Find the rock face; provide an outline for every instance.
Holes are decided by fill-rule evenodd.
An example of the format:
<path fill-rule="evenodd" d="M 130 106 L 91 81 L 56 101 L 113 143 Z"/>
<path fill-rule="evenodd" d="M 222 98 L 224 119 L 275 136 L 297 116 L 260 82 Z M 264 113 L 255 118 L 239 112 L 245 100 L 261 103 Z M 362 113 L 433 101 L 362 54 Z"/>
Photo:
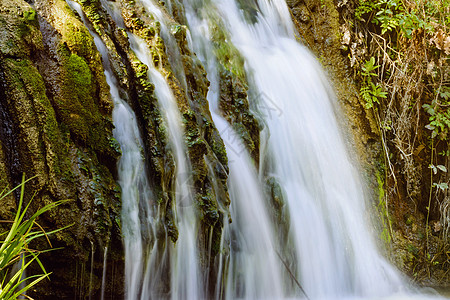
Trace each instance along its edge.
<path fill-rule="evenodd" d="M 123 255 L 120 218 L 121 204 L 116 165 L 122 151 L 113 136 L 112 110 L 113 106 L 103 71 L 102 60 L 86 25 L 64 0 L 7 0 L 0 3 L 0 188 L 10 188 L 20 183 L 23 174 L 34 179 L 27 185 L 27 202 L 33 197 L 31 211 L 53 201 L 68 199 L 67 203 L 48 213 L 39 221 L 42 227 L 48 229 L 70 227 L 50 237 L 53 248 L 64 248 L 42 255 L 43 262 L 55 280 L 44 282 L 29 294 L 37 299 L 98 298 L 100 294 L 104 254 L 107 253 L 107 275 L 110 279 L 105 287 L 106 299 L 123 299 Z M 183 6 L 172 4 L 166 16 L 177 45 L 164 45 L 159 22 L 141 7 L 138 1 L 122 0 L 110 3 L 119 8 L 119 19 L 112 5 L 107 10 L 100 0 L 77 0 L 83 9 L 89 28 L 98 34 L 107 47 L 112 69 L 118 81 L 122 95 L 135 111 L 145 146 L 144 153 L 162 224 L 158 231 L 162 240 L 166 234 L 174 242 L 179 236 L 174 220 L 175 161 L 169 145 L 167 133 L 154 93 L 154 86 L 147 78 L 147 68 L 131 50 L 126 33 L 131 32 L 145 40 L 151 51 L 154 64 L 167 79 L 176 98 L 185 128 L 185 142 L 193 170 L 193 181 L 200 221 L 199 236 L 200 261 L 204 267 L 210 266 L 210 293 L 217 273 L 215 258 L 219 252 L 223 217 L 227 215 L 230 202 L 227 189 L 228 163 L 224 145 L 212 120 L 206 98 L 209 85 L 204 68 L 187 45 Z M 326 12 L 316 1 L 288 0 L 303 40 L 316 52 L 334 80 L 338 95 L 348 116 L 359 154 L 365 162 L 378 159 L 382 150 L 374 117 L 362 105 L 351 75 L 352 71 L 339 49 L 339 12 L 331 1 L 326 1 Z M 217 23 L 212 39 L 219 57 L 220 91 L 220 106 L 226 119 L 241 136 L 254 159 L 258 163 L 260 123 L 251 113 L 247 98 L 247 87 L 242 60 L 226 42 L 226 37 Z M 282 197 L 275 179 L 268 178 L 266 187 L 274 208 L 274 217 L 282 223 Z M 0 204 L 0 219 L 11 219 L 17 203 L 12 195 Z M 372 177 L 377 166 L 363 165 L 367 174 Z M 40 250 L 50 247 L 43 241 L 33 246 Z M 246 1 L 238 1 L 243 8 L 249 5 Z M 372 188 L 377 191 L 376 179 Z"/>
<path fill-rule="evenodd" d="M 65 249 L 41 255 L 43 262 L 57 280 L 41 284 L 31 295 L 41 299 L 85 298 L 89 296 L 99 297 L 103 267 L 103 255 L 107 253 L 107 275 L 109 279 L 104 293 L 112 298 L 123 298 L 123 254 L 120 221 L 121 202 L 116 167 L 121 151 L 112 133 L 114 127 L 111 115 L 113 107 L 103 70 L 102 59 L 82 18 L 63 0 L 41 0 L 31 1 L 13 0 L 0 3 L 0 114 L 1 118 L 0 177 L 1 188 L 9 188 L 19 183 L 23 173 L 34 178 L 27 186 L 28 202 L 33 194 L 32 211 L 50 202 L 65 199 L 70 201 L 43 217 L 39 224 L 45 228 L 68 228 L 50 237 L 53 247 Z M 146 41 L 152 53 L 154 64 L 167 79 L 177 101 L 185 128 L 186 144 L 193 171 L 193 181 L 200 221 L 199 246 L 202 266 L 211 266 L 211 281 L 217 272 L 214 268 L 214 259 L 219 250 L 223 215 L 227 214 L 229 199 L 226 185 L 228 169 L 224 145 L 212 121 L 206 99 L 209 83 L 202 65 L 193 53 L 187 48 L 186 29 L 173 18 L 182 19 L 182 7 L 173 7 L 173 16 L 166 15 L 177 44 L 179 63 L 173 63 L 161 37 L 159 22 L 136 2 L 124 0 L 116 4 L 120 7 L 121 17 L 115 19 L 113 6 L 110 11 L 97 0 L 80 0 L 80 4 L 91 29 L 99 35 L 107 48 L 114 74 L 118 79 L 123 98 L 127 100 L 136 113 L 144 141 L 148 172 L 162 222 L 158 232 L 174 241 L 178 239 L 178 230 L 174 222 L 175 164 L 168 142 L 167 132 L 154 93 L 154 86 L 147 78 L 147 66 L 140 62 L 129 46 L 126 31 L 132 32 Z M 11 219 L 16 205 L 15 197 L 9 197 L 1 204 L 0 215 L 1 219 Z M 223 96 L 236 94 L 230 80 Z M 38 249 L 49 247 L 43 242 L 34 246 Z M 124 23 L 119 26 L 114 22 L 122 18 Z"/>
<path fill-rule="evenodd" d="M 23 173 L 28 177 L 36 176 L 26 187 L 29 199 L 34 195 L 31 208 L 35 209 L 50 202 L 65 199 L 70 201 L 47 215 L 40 221 L 43 228 L 55 228 L 70 227 L 52 237 L 53 247 L 64 247 L 65 251 L 53 251 L 49 260 L 43 255 L 45 263 L 59 280 L 42 284 L 39 294 L 47 299 L 62 298 L 68 294 L 86 294 L 88 290 L 89 274 L 88 262 L 93 255 L 100 259 L 105 247 L 112 244 L 120 254 L 120 191 L 114 179 L 117 160 L 120 154 L 112 134 L 111 110 L 112 105 L 103 73 L 100 57 L 86 28 L 63 1 L 36 1 L 33 8 L 24 1 L 3 1 L 0 5 L 1 38 L 0 51 L 2 131 L 2 188 L 18 185 Z M 1 207 L 2 219 L 15 207 L 14 200 Z M 93 274 L 93 284 L 99 284 L 98 272 Z M 49 247 L 46 245 L 36 245 L 36 247 Z"/>

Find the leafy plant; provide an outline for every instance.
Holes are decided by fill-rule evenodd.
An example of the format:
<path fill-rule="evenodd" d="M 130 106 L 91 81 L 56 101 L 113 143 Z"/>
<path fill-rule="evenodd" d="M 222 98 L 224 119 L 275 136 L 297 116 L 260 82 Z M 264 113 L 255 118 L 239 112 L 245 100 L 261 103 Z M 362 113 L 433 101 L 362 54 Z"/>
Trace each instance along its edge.
<path fill-rule="evenodd" d="M 437 0 L 424 1 L 420 0 L 358 0 L 355 8 L 354 33 L 351 37 L 352 46 L 357 50 L 350 51 L 349 57 L 353 66 L 358 66 L 358 71 L 360 86 L 360 95 L 366 108 L 374 108 L 373 115 L 380 131 L 386 169 L 384 182 L 387 202 L 399 189 L 398 183 L 407 191 L 405 198 L 412 200 L 410 206 L 417 206 L 417 200 L 421 200 L 424 184 L 429 192 L 427 204 L 420 204 L 426 215 L 425 228 L 422 239 L 426 236 L 427 242 L 425 246 L 417 244 L 413 246 L 423 247 L 417 257 L 417 262 L 430 267 L 439 265 L 445 271 L 444 265 L 449 264 L 437 259 L 434 244 L 437 231 L 441 234 L 444 241 L 443 247 L 447 254 L 450 246 L 450 202 L 448 198 L 450 179 L 449 167 L 450 163 L 450 90 L 447 79 L 448 57 L 450 50 L 450 2 Z M 440 212 L 440 225 L 444 230 L 431 228 L 430 222 L 431 215 L 435 218 L 438 207 Z M 429 173 L 429 181 L 421 182 L 417 179 L 423 176 L 423 161 L 428 161 Z M 397 162 L 401 167 L 395 167 L 391 161 L 394 157 L 401 157 Z M 389 92 L 389 101 L 381 101 L 387 94 L 382 92 Z M 396 180 L 400 173 L 404 182 Z M 412 274 L 421 274 L 416 270 L 412 269 Z M 421 128 L 423 120 L 426 128 Z M 434 237 L 430 240 L 431 232 Z"/>
<path fill-rule="evenodd" d="M 47 272 L 38 257 L 40 253 L 48 251 L 40 251 L 29 249 L 29 243 L 37 238 L 62 230 L 63 228 L 47 233 L 39 226 L 40 230 L 33 230 L 36 224 L 36 219 L 45 212 L 50 210 L 66 201 L 58 201 L 45 206 L 32 215 L 28 220 L 24 218 L 32 200 L 22 210 L 24 203 L 24 193 L 25 183 L 34 178 L 26 180 L 23 178 L 22 183 L 10 191 L 3 190 L 0 194 L 0 201 L 9 195 L 15 190 L 20 188 L 20 195 L 17 212 L 14 220 L 9 231 L 1 234 L 0 236 L 6 236 L 4 240 L 0 242 L 0 300 L 16 299 L 20 296 L 25 294 L 27 290 L 34 286 L 43 279 L 48 277 L 50 273 Z M 26 276 L 25 272 L 34 261 L 38 264 L 43 273 L 39 275 Z M 18 267 L 16 271 L 15 264 Z"/>
<path fill-rule="evenodd" d="M 381 34 L 394 31 L 403 33 L 408 38 L 412 38 L 412 32 L 417 29 L 421 28 L 428 32 L 434 32 L 433 22 L 435 25 L 439 20 L 441 14 L 446 15 L 444 9 L 449 7 L 442 7 L 436 4 L 435 1 L 424 1 L 423 7 L 419 5 L 405 9 L 405 6 L 402 0 L 369 0 L 360 0 L 355 12 L 355 17 L 359 20 L 364 20 L 364 16 L 367 16 L 368 20 L 377 25 L 381 28 Z M 448 20 L 443 22 L 448 24 Z"/>
<path fill-rule="evenodd" d="M 375 9 L 375 5 L 374 2 L 370 1 L 366 1 L 360 0 L 358 5 L 355 10 L 355 16 L 357 20 L 364 21 L 363 16 L 370 13 Z"/>
<path fill-rule="evenodd" d="M 437 92 L 440 97 L 445 101 L 446 101 L 446 105 L 448 105 L 450 100 L 450 87 L 446 86 L 441 86 L 441 87 Z"/>
<path fill-rule="evenodd" d="M 426 104 L 422 105 L 426 112 L 429 116 L 429 123 L 425 127 L 431 131 L 431 137 L 434 138 L 438 136 L 442 140 L 446 139 L 448 135 L 450 128 L 450 110 L 446 108 L 449 104 L 450 96 L 450 88 L 442 87 L 436 91 L 437 97 L 431 104 Z M 437 100 L 441 100 L 441 103 Z"/>
<path fill-rule="evenodd" d="M 360 89 L 360 93 L 361 97 L 365 100 L 365 106 L 367 110 L 373 107 L 374 103 L 379 103 L 379 98 L 386 98 L 387 93 L 383 91 L 382 87 L 378 84 L 374 84 L 372 80 L 372 76 L 378 76 L 374 71 L 380 67 L 379 65 L 375 65 L 375 58 L 371 57 L 362 67 L 361 74 L 363 77 L 363 83 Z"/>
<path fill-rule="evenodd" d="M 400 19 L 401 21 L 402 15 L 400 12 L 404 11 L 401 1 L 397 0 L 381 0 L 376 3 L 375 7 L 379 10 L 376 12 L 375 17 L 372 22 L 380 26 L 382 30 L 382 35 L 388 31 L 392 31 L 397 28 L 400 24 Z"/>
<path fill-rule="evenodd" d="M 363 15 L 368 15 L 368 20 L 377 25 L 379 25 L 382 30 L 382 35 L 388 31 L 392 31 L 398 27 L 402 18 L 402 13 L 404 10 L 401 0 L 382 0 L 372 1 L 360 0 L 357 9 L 356 7 L 355 15 L 358 20 L 363 20 Z"/>

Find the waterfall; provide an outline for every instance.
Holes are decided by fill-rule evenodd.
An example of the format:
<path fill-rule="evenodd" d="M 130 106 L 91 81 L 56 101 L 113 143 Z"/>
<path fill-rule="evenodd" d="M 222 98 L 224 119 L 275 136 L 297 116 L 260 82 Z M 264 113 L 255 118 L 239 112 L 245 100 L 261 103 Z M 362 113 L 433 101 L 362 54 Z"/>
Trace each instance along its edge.
<path fill-rule="evenodd" d="M 223 21 L 234 45 L 243 56 L 250 87 L 249 102 L 266 126 L 263 136 L 267 137 L 267 153 L 262 157 L 260 169 L 277 178 L 283 190 L 289 209 L 291 224 L 290 233 L 291 249 L 280 249 L 292 254 L 289 263 L 310 299 L 333 299 L 349 297 L 387 297 L 407 289 L 406 283 L 397 272 L 378 252 L 370 231 L 364 193 L 356 168 L 352 164 L 339 125 L 340 115 L 336 100 L 319 64 L 306 48 L 296 41 L 288 8 L 283 0 L 255 0 L 256 13 L 251 21 L 234 0 L 215 0 L 209 1 L 187 0 L 184 5 L 193 41 L 193 47 L 206 66 L 211 83 L 209 99 L 217 97 L 216 59 L 211 46 L 210 21 L 219 18 Z M 233 168 L 237 158 L 229 150 L 230 166 L 230 192 L 233 205 L 238 206 L 249 197 L 233 183 L 248 179 L 251 175 Z M 230 257 L 240 264 L 259 258 L 244 252 L 244 257 Z M 237 295 L 245 298 L 281 298 L 263 292 L 261 294 Z M 236 283 L 229 279 L 228 297 L 237 296 L 233 293 L 238 287 Z M 267 286 L 267 282 L 258 278 L 256 285 L 246 287 L 264 290 Z M 285 296 L 304 297 L 304 293 L 290 289 Z M 273 245 L 264 249 L 268 258 L 274 255 Z M 252 274 L 251 268 L 244 264 L 243 274 Z M 268 267 L 272 259 L 256 261 Z M 271 286 L 277 286 L 278 277 L 273 276 Z M 237 227 L 252 230 L 244 224 L 237 223 Z M 250 164 L 241 158 L 237 165 Z M 238 212 L 232 209 L 232 213 L 239 213 L 246 207 L 239 207 Z M 254 231 L 250 236 L 255 237 L 260 232 Z M 241 283 L 247 286 L 245 275 Z M 221 135 L 226 142 L 227 135 Z M 217 109 L 217 104 L 210 107 Z"/>
<path fill-rule="evenodd" d="M 241 141 L 239 136 L 220 114 L 218 106 L 219 86 L 216 63 L 211 46 L 208 42 L 208 25 L 207 20 L 198 19 L 192 6 L 187 3 L 185 7 L 187 17 L 190 23 L 192 37 L 194 41 L 194 48 L 207 67 L 207 72 L 210 83 L 210 90 L 208 94 L 208 100 L 213 119 L 226 146 L 230 169 L 230 175 L 228 183 L 231 203 L 230 212 L 234 222 L 225 225 L 224 232 L 224 237 L 231 246 L 229 264 L 225 290 L 225 298 L 230 299 L 240 298 L 249 299 L 260 299 L 264 298 L 281 299 L 283 294 L 283 280 L 279 262 L 274 245 L 276 240 L 274 236 L 273 225 L 268 214 L 262 187 L 250 157 Z"/>
<path fill-rule="evenodd" d="M 147 261 L 146 254 L 151 252 L 151 246 L 142 242 L 151 239 L 154 233 L 151 225 L 156 223 L 150 205 L 153 197 L 150 187 L 143 157 L 143 145 L 138 126 L 136 116 L 130 106 L 120 96 L 117 80 L 114 76 L 110 65 L 107 48 L 101 38 L 93 31 L 89 30 L 94 39 L 94 43 L 101 54 L 106 80 L 110 88 L 110 93 L 114 103 L 113 118 L 114 126 L 113 135 L 120 145 L 122 152 L 118 165 L 118 179 L 122 192 L 122 225 L 125 253 L 125 283 L 128 299 L 137 299 L 140 292 L 145 270 L 142 263 Z M 79 13 L 85 25 L 87 22 L 79 3 L 68 1 L 69 5 Z"/>
<path fill-rule="evenodd" d="M 149 67 L 148 76 L 155 86 L 155 93 L 160 104 L 160 109 L 165 112 L 165 118 L 169 131 L 169 136 L 175 153 L 177 170 L 176 175 L 176 193 L 177 216 L 179 232 L 179 238 L 173 248 L 171 254 L 172 262 L 174 266 L 172 270 L 171 289 L 172 299 L 190 299 L 201 298 L 200 274 L 198 269 L 196 240 L 197 236 L 197 223 L 193 203 L 193 197 L 191 189 L 193 185 L 190 181 L 191 168 L 188 160 L 186 156 L 186 151 L 184 143 L 184 136 L 180 113 L 178 109 L 177 102 L 168 84 L 163 76 L 154 66 L 145 42 L 129 32 L 129 37 L 133 51 L 137 54 L 138 58 Z M 144 291 L 141 299 L 147 299 Z M 146 272 L 151 273 L 150 268 Z"/>
<path fill-rule="evenodd" d="M 305 48 L 296 43 L 288 9 L 282 1 L 258 1 L 257 21 L 253 24 L 248 24 L 235 2 L 224 0 L 215 2 L 231 35 L 233 44 L 239 49 L 246 62 L 246 69 L 254 94 L 259 96 L 249 101 L 259 101 L 253 106 L 262 108 L 271 105 L 276 105 L 281 113 L 270 115 L 260 112 L 269 132 L 267 161 L 271 161 L 267 168 L 278 180 L 286 196 L 292 225 L 290 233 L 295 246 L 294 253 L 297 277 L 310 297 L 375 296 L 388 295 L 403 285 L 400 278 L 378 253 L 368 230 L 365 214 L 364 195 L 357 173 L 352 166 L 339 131 L 332 94 L 320 70 L 320 66 Z"/>
<path fill-rule="evenodd" d="M 285 0 L 250 0 L 253 12 L 244 12 L 235 0 L 183 0 L 191 37 L 190 45 L 205 66 L 210 86 L 208 97 L 212 118 L 226 145 L 229 163 L 230 223 L 224 220 L 222 243 L 228 245 L 230 253 L 221 253 L 215 299 L 384 299 L 423 298 L 409 294 L 407 283 L 378 252 L 370 230 L 364 192 L 356 169 L 352 164 L 339 125 L 340 114 L 333 92 L 314 57 L 295 40 L 295 32 Z M 146 43 L 131 33 L 127 33 L 132 50 L 147 67 L 149 80 L 155 85 L 155 93 L 166 126 L 176 166 L 175 186 L 176 220 L 180 235 L 176 243 L 166 242 L 163 257 L 170 259 L 170 295 L 159 295 L 156 285 L 166 277 L 158 269 L 158 242 L 155 238 L 154 228 L 159 221 L 156 212 L 152 211 L 153 195 L 147 178 L 142 141 L 134 112 L 120 96 L 117 80 L 113 75 L 105 45 L 97 34 L 90 31 L 102 57 L 106 78 L 114 104 L 114 135 L 123 150 L 118 166 L 118 177 L 122 192 L 122 225 L 125 253 L 126 298 L 130 300 L 166 298 L 179 299 L 205 299 L 205 279 L 198 260 L 197 238 L 198 222 L 193 203 L 194 197 L 190 180 L 191 167 L 184 144 L 184 130 L 176 100 L 165 78 L 154 65 Z M 222 24 L 245 62 L 245 71 L 249 84 L 249 103 L 264 125 L 261 158 L 257 169 L 239 136 L 221 115 L 218 102 L 219 89 L 218 61 L 211 40 L 211 24 L 213 20 Z M 286 243 L 279 243 L 277 236 L 279 229 L 271 217 L 264 188 L 265 177 L 274 178 L 279 184 L 288 207 L 290 226 Z M 163 19 L 165 13 L 153 0 L 141 0 L 144 5 L 162 24 L 162 36 L 167 44 L 177 76 L 184 76 L 177 47 Z M 123 24 L 120 15 L 103 0 L 103 5 L 119 24 Z M 68 2 L 77 11 L 86 23 L 81 7 L 75 2 Z M 167 1 L 168 12 L 179 1 Z M 181 78 L 180 82 L 185 87 L 187 82 Z"/>
<path fill-rule="evenodd" d="M 171 277 L 171 299 L 202 299 L 201 275 L 198 269 L 196 242 L 197 234 L 197 223 L 194 208 L 190 165 L 184 143 L 184 131 L 176 100 L 167 81 L 154 65 L 145 41 L 128 31 L 130 46 L 137 56 L 148 68 L 148 77 L 155 87 L 155 92 L 164 120 L 169 132 L 170 145 L 175 156 L 176 170 L 175 194 L 176 198 L 176 217 L 179 234 L 177 242 L 164 249 L 163 255 L 158 255 L 158 241 L 153 241 L 155 224 L 159 221 L 150 207 L 152 196 L 147 177 L 143 155 L 143 144 L 138 127 L 135 114 L 126 102 L 120 98 L 117 81 L 112 72 L 106 47 L 99 36 L 94 31 L 90 30 L 97 48 L 101 54 L 107 80 L 114 103 L 113 119 L 116 129 L 112 132 L 122 148 L 122 156 L 119 162 L 119 182 L 122 189 L 122 223 L 125 251 L 125 258 L 126 298 L 131 300 L 138 299 L 145 299 L 167 297 L 162 295 L 158 289 L 158 285 L 165 277 L 158 268 L 162 263 L 155 260 L 161 259 L 165 260 L 169 250 L 170 262 L 173 266 Z M 111 15 L 117 24 L 124 24 L 121 15 L 117 12 L 117 8 L 102 0 L 102 5 Z M 150 1 L 145 1 L 149 11 L 162 18 L 162 12 Z M 75 9 L 86 23 L 81 7 L 77 3 L 70 1 L 71 6 Z M 163 33 L 168 36 L 167 27 L 163 26 Z M 146 230 L 142 232 L 142 225 Z"/>

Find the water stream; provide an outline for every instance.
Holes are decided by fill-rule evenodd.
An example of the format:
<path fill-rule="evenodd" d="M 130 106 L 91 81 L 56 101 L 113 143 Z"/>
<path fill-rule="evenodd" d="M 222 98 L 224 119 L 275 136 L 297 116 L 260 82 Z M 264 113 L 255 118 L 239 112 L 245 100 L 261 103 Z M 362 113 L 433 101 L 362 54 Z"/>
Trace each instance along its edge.
<path fill-rule="evenodd" d="M 206 66 L 211 84 L 210 99 L 214 97 L 217 84 L 214 52 L 211 46 L 210 24 L 218 21 L 210 19 L 220 17 L 231 37 L 231 41 L 245 59 L 245 67 L 250 86 L 249 102 L 267 126 L 262 136 L 267 137 L 267 153 L 262 159 L 265 172 L 278 179 L 288 204 L 291 222 L 290 237 L 293 242 L 285 252 L 292 252 L 289 263 L 310 299 L 334 299 L 355 297 L 370 298 L 397 296 L 408 289 L 407 284 L 395 269 L 379 254 L 370 230 L 362 185 L 357 170 L 352 164 L 339 128 L 339 113 L 334 95 L 318 63 L 308 50 L 296 41 L 290 14 L 284 0 L 265 0 L 253 1 L 257 10 L 251 19 L 243 12 L 235 0 L 214 0 L 210 1 L 187 0 L 185 5 L 187 17 L 193 40 L 193 47 Z M 230 186 L 232 203 L 240 203 L 239 199 L 249 199 L 245 192 L 233 186 L 234 180 L 240 181 L 250 176 L 232 168 L 237 162 L 240 169 L 246 162 L 233 157 L 234 153 L 229 151 L 230 164 Z M 290 288 L 284 291 L 286 297 L 305 297 L 303 293 Z M 228 297 L 237 296 L 233 292 L 239 289 L 239 284 L 229 280 Z M 258 258 L 251 254 L 244 257 L 234 258 L 237 263 L 248 262 Z M 255 286 L 249 285 L 257 290 L 267 288 L 267 283 L 259 279 Z M 251 293 L 238 296 L 248 299 L 261 298 L 261 294 Z M 270 259 L 257 261 L 268 268 Z M 274 249 L 264 249 L 268 257 L 272 256 Z M 283 298 L 264 293 L 262 298 Z M 242 272 L 252 274 L 251 268 L 246 266 Z M 277 286 L 276 280 L 280 277 L 273 276 L 272 286 Z M 240 228 L 249 228 L 242 224 L 236 224 Z M 247 281 L 241 280 L 240 284 L 247 286 Z M 259 234 L 255 230 L 251 236 Z M 228 135 L 222 135 L 225 141 Z"/>
<path fill-rule="evenodd" d="M 190 45 L 205 65 L 210 83 L 208 98 L 213 119 L 226 145 L 230 166 L 228 186 L 231 200 L 230 214 L 234 222 L 224 222 L 223 241 L 230 249 L 229 255 L 221 255 L 216 299 L 305 299 L 426 299 L 420 295 L 413 296 L 407 283 L 399 274 L 379 253 L 373 240 L 360 175 L 352 164 L 339 125 L 340 115 L 333 92 L 321 70 L 321 66 L 309 52 L 295 40 L 295 32 L 286 3 L 282 0 L 251 0 L 254 11 L 245 14 L 235 0 L 183 0 L 191 37 Z M 155 255 L 157 245 L 143 241 L 153 240 L 153 228 L 157 221 L 151 207 L 153 197 L 147 178 L 143 156 L 143 145 L 133 111 L 119 95 L 118 84 L 111 71 L 106 47 L 99 36 L 92 32 L 97 47 L 102 55 L 105 73 L 115 107 L 113 112 L 114 136 L 120 144 L 123 153 L 118 166 L 123 203 L 122 222 L 125 251 L 126 298 L 130 300 L 167 298 L 178 299 L 205 299 L 203 272 L 199 268 L 197 242 L 198 221 L 194 209 L 190 178 L 191 169 L 184 143 L 184 131 L 176 100 L 165 78 L 154 65 L 145 41 L 128 32 L 131 47 L 141 61 L 148 66 L 148 78 L 155 86 L 155 93 L 168 130 L 170 145 L 176 163 L 176 219 L 180 237 L 175 244 L 171 243 L 164 250 L 171 263 L 170 295 L 159 295 L 154 287 L 165 277 L 155 269 L 161 256 Z M 264 125 L 259 173 L 239 137 L 221 115 L 218 104 L 219 84 L 216 59 L 211 39 L 212 18 L 223 23 L 234 45 L 245 60 L 245 70 L 249 83 L 249 103 Z M 280 185 L 289 211 L 290 227 L 287 235 L 289 242 L 281 245 L 276 236 L 278 229 L 271 219 L 262 181 L 268 176 L 275 178 Z M 174 69 L 179 69 L 176 43 L 172 40 L 168 25 L 163 22 L 165 12 L 152 0 L 141 0 L 146 9 L 163 23 L 161 33 L 171 52 Z M 70 1 L 71 6 L 84 18 L 80 6 Z M 293 283 L 292 276 L 302 284 L 300 288 Z M 168 13 L 172 11 L 172 1 L 168 1 Z M 176 77 L 185 75 L 180 70 Z"/>
<path fill-rule="evenodd" d="M 100 300 L 104 300 L 105 298 L 106 278 L 107 265 L 108 251 L 108 247 L 105 247 L 104 250 L 103 265 L 102 280 L 101 293 Z"/>
<path fill-rule="evenodd" d="M 208 20 L 204 20 L 198 17 L 193 7 L 188 1 L 185 5 L 186 14 L 190 24 L 194 50 L 206 66 L 210 88 L 208 96 L 212 118 L 226 146 L 230 170 L 228 184 L 231 202 L 230 213 L 233 219 L 231 224 L 226 223 L 224 230 L 224 239 L 231 246 L 225 291 L 225 299 L 241 298 L 248 299 L 260 299 L 264 298 L 279 299 L 283 298 L 283 277 L 280 263 L 275 250 L 276 240 L 273 225 L 268 214 L 262 185 L 259 181 L 258 175 L 249 155 L 239 136 L 220 114 L 218 106 L 219 84 L 215 58 L 212 47 L 208 39 L 209 35 Z M 220 286 L 216 290 L 221 291 Z"/>
<path fill-rule="evenodd" d="M 157 221 L 153 219 L 154 214 L 151 210 L 150 204 L 153 198 L 147 176 L 143 155 L 143 144 L 137 123 L 136 116 L 130 106 L 120 96 L 117 79 L 113 75 L 109 60 L 108 51 L 103 41 L 96 33 L 89 29 L 88 23 L 79 4 L 68 0 L 69 5 L 78 12 L 94 39 L 95 44 L 102 57 L 102 61 L 107 82 L 110 88 L 110 93 L 115 106 L 112 114 L 115 127 L 113 134 L 115 138 L 119 143 L 122 151 L 122 155 L 118 164 L 118 175 L 122 193 L 122 226 L 125 254 L 125 283 L 128 299 L 138 299 L 144 275 L 143 262 L 147 261 L 146 254 L 151 252 L 151 246 L 142 242 L 150 240 L 154 230 L 151 225 Z"/>
<path fill-rule="evenodd" d="M 154 83 L 156 96 L 159 101 L 161 111 L 164 112 L 170 139 L 175 154 L 176 166 L 176 199 L 177 225 L 179 229 L 179 237 L 175 245 L 171 250 L 171 261 L 174 266 L 172 270 L 171 291 L 173 299 L 190 299 L 201 298 L 201 275 L 198 269 L 198 257 L 196 244 L 197 238 L 197 222 L 193 202 L 192 185 L 190 175 L 192 173 L 186 150 L 184 143 L 184 133 L 180 114 L 176 100 L 164 76 L 156 69 L 154 65 L 145 41 L 130 33 L 129 38 L 133 50 L 141 61 L 149 67 L 148 74 L 151 82 Z M 144 292 L 142 299 L 147 299 Z M 151 269 L 146 271 L 150 273 Z"/>
<path fill-rule="evenodd" d="M 293 27 L 287 7 L 283 1 L 257 1 L 259 9 L 256 22 L 252 24 L 246 21 L 235 2 L 230 0 L 216 1 L 217 7 L 231 35 L 233 43 L 244 57 L 246 62 L 246 69 L 255 97 L 250 99 L 259 108 L 275 105 L 279 108 L 279 114 L 267 114 L 260 112 L 269 132 L 268 147 L 268 172 L 274 174 L 282 187 L 289 207 L 291 223 L 291 234 L 295 248 L 294 252 L 296 273 L 308 295 L 313 298 L 352 296 L 383 296 L 399 290 L 403 284 L 396 272 L 378 253 L 368 228 L 362 185 L 347 153 L 337 122 L 333 94 L 320 71 L 321 67 L 305 48 L 295 41 Z"/>

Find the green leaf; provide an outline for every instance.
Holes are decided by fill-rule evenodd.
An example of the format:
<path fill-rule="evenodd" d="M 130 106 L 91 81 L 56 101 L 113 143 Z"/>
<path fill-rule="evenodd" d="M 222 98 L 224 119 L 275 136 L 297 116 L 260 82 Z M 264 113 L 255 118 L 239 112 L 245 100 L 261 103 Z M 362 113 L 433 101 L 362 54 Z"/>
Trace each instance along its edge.
<path fill-rule="evenodd" d="M 437 165 L 436 167 L 440 170 L 444 172 L 447 172 L 447 168 L 445 166 L 441 165 Z"/>
<path fill-rule="evenodd" d="M 431 130 L 435 130 L 435 126 L 429 124 L 425 126 L 426 129 Z"/>
<path fill-rule="evenodd" d="M 429 168 L 432 169 L 434 175 L 435 174 L 436 175 L 437 174 L 437 170 L 436 165 L 435 167 L 432 163 L 431 165 L 430 163 Z"/>
<path fill-rule="evenodd" d="M 426 110 L 426 111 L 428 114 L 432 116 L 435 115 L 435 110 L 432 106 L 428 104 L 425 104 L 421 106 Z"/>

